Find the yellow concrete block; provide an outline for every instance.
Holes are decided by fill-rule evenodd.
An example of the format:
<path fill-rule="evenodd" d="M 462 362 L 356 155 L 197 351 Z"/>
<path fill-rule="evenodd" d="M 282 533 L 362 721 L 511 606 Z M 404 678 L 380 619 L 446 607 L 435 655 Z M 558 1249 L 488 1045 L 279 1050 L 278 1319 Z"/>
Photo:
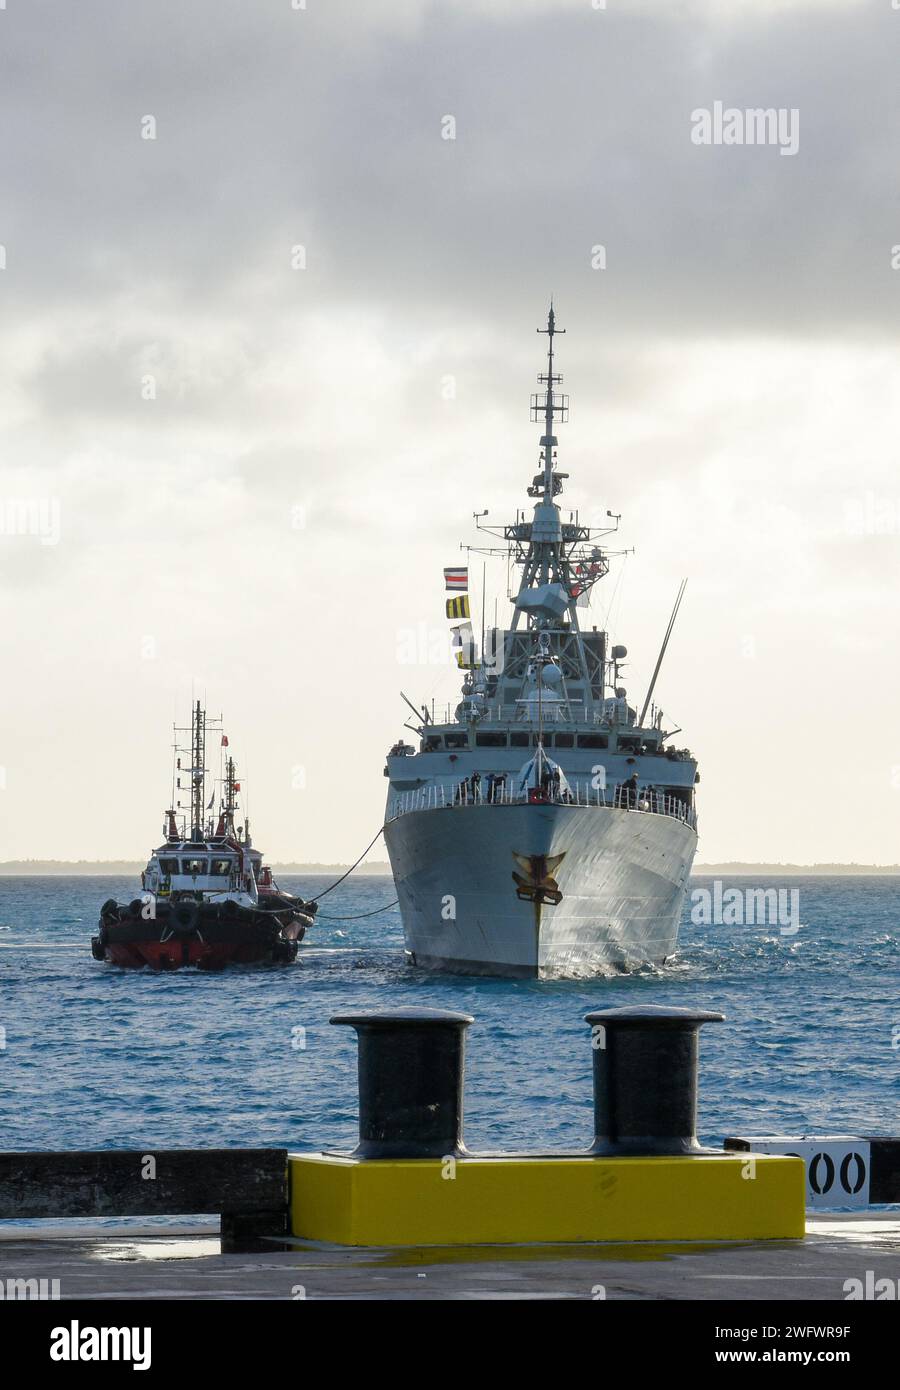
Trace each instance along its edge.
<path fill-rule="evenodd" d="M 707 1156 L 618 1158 L 470 1157 L 454 1160 L 358 1160 L 323 1154 L 290 1155 L 291 1231 L 298 1237 L 354 1246 L 393 1246 L 546 1243 L 590 1241 L 725 1240 L 797 1238 L 805 1234 L 805 1172 L 801 1159 L 778 1156 L 724 1153 Z"/>

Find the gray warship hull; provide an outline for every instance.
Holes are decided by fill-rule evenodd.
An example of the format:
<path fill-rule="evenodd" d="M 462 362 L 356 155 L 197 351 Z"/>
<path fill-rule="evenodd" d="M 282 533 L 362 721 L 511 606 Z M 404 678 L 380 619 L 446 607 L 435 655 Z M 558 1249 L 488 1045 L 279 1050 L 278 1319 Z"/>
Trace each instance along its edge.
<path fill-rule="evenodd" d="M 429 969 L 524 978 L 585 977 L 663 963 L 675 950 L 685 891 L 698 839 L 691 825 L 672 816 L 602 805 L 523 804 L 462 805 L 413 810 L 388 822 L 384 831 L 401 909 L 407 950 L 413 963 Z"/>

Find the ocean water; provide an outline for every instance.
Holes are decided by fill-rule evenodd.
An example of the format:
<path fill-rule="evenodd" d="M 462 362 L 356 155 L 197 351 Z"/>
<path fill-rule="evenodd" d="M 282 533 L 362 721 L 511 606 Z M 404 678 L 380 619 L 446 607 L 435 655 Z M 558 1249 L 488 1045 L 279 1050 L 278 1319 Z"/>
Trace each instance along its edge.
<path fill-rule="evenodd" d="M 353 1145 L 356 1132 L 355 1033 L 328 1023 L 337 1011 L 417 1005 L 465 1009 L 477 1019 L 468 1036 L 466 1139 L 471 1148 L 583 1148 L 591 1139 L 591 1048 L 583 1014 L 592 1008 L 649 1002 L 719 1009 L 728 1020 L 702 1029 L 699 1134 L 714 1144 L 729 1133 L 900 1132 L 900 879 L 887 877 L 771 879 L 761 886 L 799 889 L 801 930 L 784 936 L 775 925 L 694 925 L 686 908 L 678 956 L 665 968 L 589 981 L 518 982 L 425 974 L 405 965 L 398 909 L 354 921 L 333 919 L 373 911 L 395 897 L 391 878 L 355 875 L 322 901 L 322 915 L 293 966 L 230 969 L 222 973 L 125 971 L 92 960 L 89 941 L 102 900 L 135 896 L 135 881 L 108 877 L 0 878 L 0 1149 L 275 1145 L 299 1148 Z M 326 880 L 283 876 L 282 885 L 312 897 Z"/>

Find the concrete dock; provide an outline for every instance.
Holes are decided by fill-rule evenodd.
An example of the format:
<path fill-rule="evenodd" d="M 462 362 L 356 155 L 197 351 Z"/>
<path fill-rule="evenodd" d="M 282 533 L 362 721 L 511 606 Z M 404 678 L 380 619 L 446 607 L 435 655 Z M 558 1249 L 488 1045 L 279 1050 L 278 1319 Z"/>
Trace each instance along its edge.
<path fill-rule="evenodd" d="M 215 1228 L 186 1224 L 164 1231 L 133 1226 L 90 1228 L 79 1222 L 77 1229 L 0 1226 L 0 1280 L 59 1280 L 60 1299 L 365 1300 L 715 1300 L 844 1301 L 846 1280 L 889 1279 L 900 1295 L 900 1211 L 810 1217 L 804 1240 L 683 1244 L 612 1244 L 394 1249 L 353 1249 L 300 1242 L 265 1242 L 253 1253 L 222 1254 Z"/>

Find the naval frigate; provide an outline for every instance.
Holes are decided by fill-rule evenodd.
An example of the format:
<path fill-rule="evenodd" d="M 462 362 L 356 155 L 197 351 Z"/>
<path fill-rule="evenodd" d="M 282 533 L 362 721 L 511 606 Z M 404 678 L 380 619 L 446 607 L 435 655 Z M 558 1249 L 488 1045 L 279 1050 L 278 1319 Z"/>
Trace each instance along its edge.
<path fill-rule="evenodd" d="M 579 617 L 589 605 L 591 590 L 608 573 L 612 554 L 605 541 L 618 528 L 618 515 L 599 528 L 581 524 L 577 510 L 564 514 L 557 500 L 569 475 L 559 471 L 556 425 L 568 419 L 568 400 L 554 366 L 555 316 L 551 303 L 547 324 L 548 365 L 532 398 L 532 420 L 541 423 L 540 469 L 526 490 L 534 505 L 500 529 L 475 516 L 483 544 L 463 548 L 473 554 L 506 556 L 509 575 L 520 575 L 509 596 L 514 606 L 509 628 L 482 628 L 480 652 L 472 639 L 466 565 L 445 570 L 448 618 L 461 619 L 453 634 L 458 666 L 465 671 L 460 703 L 442 712 L 412 703 L 418 747 L 401 740 L 387 754 L 388 789 L 384 831 L 402 916 L 408 959 L 416 966 L 436 970 L 530 978 L 586 976 L 664 963 L 675 950 L 685 891 L 697 843 L 695 792 L 698 765 L 688 749 L 675 747 L 663 713 L 651 698 L 684 588 L 682 584 L 640 715 L 621 682 L 627 648 L 610 644 L 607 631 L 583 630 Z"/>

